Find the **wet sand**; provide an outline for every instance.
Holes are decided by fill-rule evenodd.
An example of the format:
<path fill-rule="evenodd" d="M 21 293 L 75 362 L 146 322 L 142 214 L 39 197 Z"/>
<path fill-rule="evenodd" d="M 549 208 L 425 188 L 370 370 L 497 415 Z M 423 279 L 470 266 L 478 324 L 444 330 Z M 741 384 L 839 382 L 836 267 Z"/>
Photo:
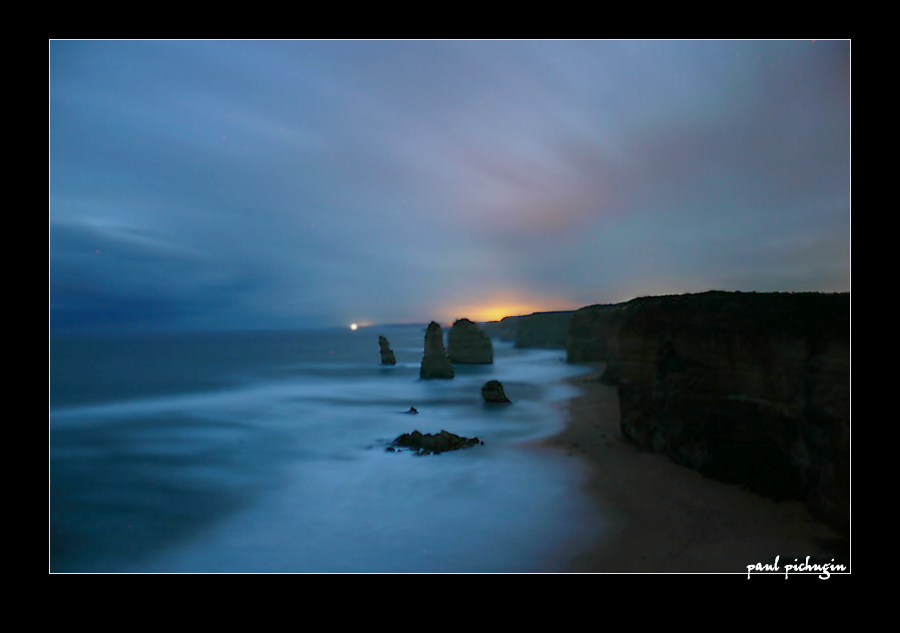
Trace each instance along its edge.
<path fill-rule="evenodd" d="M 808 555 L 827 563 L 837 555 L 826 546 L 837 534 L 812 517 L 800 502 L 777 502 L 736 486 L 712 480 L 663 456 L 640 451 L 621 436 L 617 389 L 599 382 L 604 364 L 592 364 L 594 371 L 569 380 L 583 393 L 563 405 L 567 426 L 561 433 L 544 441 L 542 445 L 586 461 L 591 467 L 586 489 L 603 515 L 611 521 L 608 535 L 572 559 L 564 572 L 673 573 L 737 573 L 746 576 L 748 564 L 773 562 L 778 555 L 782 574 L 785 564 L 805 561 Z"/>

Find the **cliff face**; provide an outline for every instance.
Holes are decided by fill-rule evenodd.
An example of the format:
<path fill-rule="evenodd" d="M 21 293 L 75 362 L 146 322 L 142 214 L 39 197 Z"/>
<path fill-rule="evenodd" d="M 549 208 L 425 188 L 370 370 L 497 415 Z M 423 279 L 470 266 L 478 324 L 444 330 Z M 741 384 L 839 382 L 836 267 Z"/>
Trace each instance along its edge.
<path fill-rule="evenodd" d="M 570 325 L 574 311 L 557 311 L 536 313 L 517 317 L 515 345 L 516 348 L 544 348 L 565 349 Z"/>
<path fill-rule="evenodd" d="M 493 338 L 497 338 L 502 341 L 509 342 L 515 342 L 516 335 L 518 316 L 508 316 L 499 321 L 482 322 L 478 325 L 484 333 L 489 337 Z"/>
<path fill-rule="evenodd" d="M 567 361 L 574 363 L 583 362 L 612 361 L 618 357 L 618 334 L 622 327 L 639 307 L 641 300 L 635 300 L 625 303 L 588 306 L 575 311 L 572 317 L 567 342 Z"/>
<path fill-rule="evenodd" d="M 573 311 L 535 312 L 529 315 L 503 317 L 502 321 L 486 322 L 480 324 L 482 330 L 490 337 L 495 337 L 503 341 L 514 342 L 516 348 L 532 348 L 565 349 L 567 343 Z"/>
<path fill-rule="evenodd" d="M 490 340 L 475 323 L 467 319 L 458 319 L 451 327 L 448 336 L 447 354 L 452 364 L 493 364 L 493 348 Z"/>
<path fill-rule="evenodd" d="M 849 293 L 708 293 L 648 298 L 622 305 L 585 308 L 573 321 L 573 341 L 583 341 L 570 349 L 569 359 L 594 360 L 613 352 L 618 358 L 620 407 L 623 434 L 645 449 L 662 453 L 709 476 L 746 485 L 765 495 L 807 499 L 812 509 L 839 530 L 849 530 L 850 306 Z M 605 342 L 591 339 L 611 335 Z"/>

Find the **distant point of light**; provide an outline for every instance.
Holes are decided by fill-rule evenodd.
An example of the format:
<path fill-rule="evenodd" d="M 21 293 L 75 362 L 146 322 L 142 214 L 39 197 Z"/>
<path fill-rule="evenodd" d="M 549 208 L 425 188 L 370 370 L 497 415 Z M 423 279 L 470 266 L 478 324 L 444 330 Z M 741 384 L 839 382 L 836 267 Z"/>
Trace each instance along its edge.
<path fill-rule="evenodd" d="M 352 330 L 356 330 L 358 327 L 359 326 L 355 323 L 353 323 L 350 325 L 350 329 Z"/>

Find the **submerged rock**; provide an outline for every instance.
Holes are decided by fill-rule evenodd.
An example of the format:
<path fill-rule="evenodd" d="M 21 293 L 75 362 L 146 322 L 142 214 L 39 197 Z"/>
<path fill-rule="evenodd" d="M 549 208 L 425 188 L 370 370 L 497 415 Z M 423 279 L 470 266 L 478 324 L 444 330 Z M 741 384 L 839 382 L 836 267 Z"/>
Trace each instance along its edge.
<path fill-rule="evenodd" d="M 383 336 L 379 336 L 379 341 L 381 361 L 381 365 L 395 365 L 396 363 L 395 355 L 389 346 L 389 342 L 387 338 Z"/>
<path fill-rule="evenodd" d="M 482 388 L 481 393 L 486 403 L 511 403 L 504 391 L 502 384 L 496 380 L 490 380 Z"/>
<path fill-rule="evenodd" d="M 388 446 L 388 450 L 393 450 L 397 448 L 405 448 L 422 455 L 432 454 L 461 449 L 484 444 L 477 438 L 465 438 L 442 430 L 437 434 L 423 434 L 416 430 L 411 433 L 405 433 L 397 438 Z"/>
<path fill-rule="evenodd" d="M 462 364 L 493 364 L 493 351 L 490 339 L 476 324 L 468 319 L 463 318 L 454 322 L 448 334 L 448 340 L 447 353 L 451 363 Z"/>
<path fill-rule="evenodd" d="M 424 344 L 424 354 L 420 369 L 420 378 L 427 379 L 449 379 L 454 377 L 454 372 L 444 347 L 442 331 L 439 324 L 432 320 L 427 329 Z"/>

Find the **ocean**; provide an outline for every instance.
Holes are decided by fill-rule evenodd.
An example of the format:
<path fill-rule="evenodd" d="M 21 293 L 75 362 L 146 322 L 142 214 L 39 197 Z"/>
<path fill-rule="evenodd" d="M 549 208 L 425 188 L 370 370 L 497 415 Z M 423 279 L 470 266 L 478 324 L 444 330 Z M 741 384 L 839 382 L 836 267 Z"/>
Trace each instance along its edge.
<path fill-rule="evenodd" d="M 563 428 L 561 403 L 578 392 L 564 380 L 587 370 L 566 363 L 561 350 L 523 350 L 494 339 L 494 365 L 456 365 L 453 380 L 419 380 L 425 325 L 272 332 L 159 333 L 142 335 L 52 336 L 50 348 L 50 520 L 49 541 L 51 573 L 535 573 L 564 571 L 565 561 L 603 533 L 604 522 L 580 487 L 588 472 L 579 460 L 533 444 Z M 414 430 L 480 438 L 485 444 L 433 456 L 385 450 L 391 439 Z M 481 385 L 492 378 L 501 381 L 513 405 L 487 405 L 480 396 Z M 398 365 L 381 367 L 377 336 L 387 336 Z"/>

